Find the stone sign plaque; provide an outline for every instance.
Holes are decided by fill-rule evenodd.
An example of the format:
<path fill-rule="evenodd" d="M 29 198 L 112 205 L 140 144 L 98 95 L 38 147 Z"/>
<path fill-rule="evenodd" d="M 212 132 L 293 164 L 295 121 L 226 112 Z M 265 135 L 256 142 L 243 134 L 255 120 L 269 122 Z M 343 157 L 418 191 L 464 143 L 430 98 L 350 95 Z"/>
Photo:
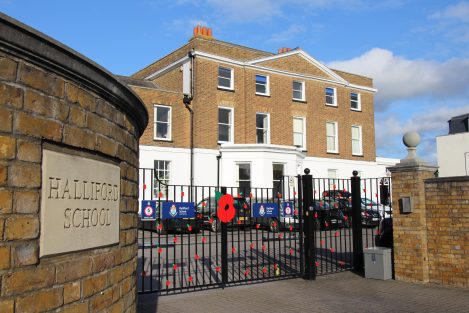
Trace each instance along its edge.
<path fill-rule="evenodd" d="M 64 253 L 114 244 L 119 242 L 119 214 L 120 192 L 120 168 L 112 164 L 87 158 L 43 149 L 42 172 L 41 215 L 40 256 Z"/>

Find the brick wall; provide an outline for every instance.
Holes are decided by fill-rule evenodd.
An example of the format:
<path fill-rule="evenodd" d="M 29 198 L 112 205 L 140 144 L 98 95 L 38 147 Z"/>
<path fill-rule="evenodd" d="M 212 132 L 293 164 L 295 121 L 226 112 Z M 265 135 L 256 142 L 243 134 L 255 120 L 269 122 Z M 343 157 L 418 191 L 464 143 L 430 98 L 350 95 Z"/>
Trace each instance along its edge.
<path fill-rule="evenodd" d="M 469 177 L 428 179 L 425 183 L 427 236 L 428 240 L 428 262 L 430 282 L 446 285 L 451 285 L 468 288 L 469 286 Z"/>
<path fill-rule="evenodd" d="M 469 177 L 432 178 L 436 168 L 422 165 L 410 166 L 397 166 L 389 169 L 392 173 L 392 180 L 394 255 L 395 278 L 401 280 L 415 282 L 425 282 L 469 288 Z M 399 210 L 398 200 L 403 197 L 412 197 L 412 213 L 402 214 Z"/>
<path fill-rule="evenodd" d="M 36 64 L 31 64 L 19 55 L 3 49 L 0 53 L 0 313 L 25 312 L 40 312 L 53 310 L 57 312 L 135 312 L 136 295 L 137 233 L 137 219 L 138 141 L 139 131 L 134 120 L 106 98 L 90 91 L 84 83 L 80 84 Z M 41 174 L 42 150 L 45 145 L 53 145 L 63 152 L 73 149 L 111 159 L 120 165 L 121 183 L 120 220 L 120 239 L 117 245 L 58 255 L 39 258 Z"/>
<path fill-rule="evenodd" d="M 202 36 L 197 36 L 190 39 L 188 43 L 160 59 L 141 70 L 132 75 L 133 77 L 142 79 L 156 71 L 187 55 L 190 50 L 194 49 L 221 56 L 241 60 L 249 60 L 272 55 L 272 53 L 245 47 L 217 40 L 205 38 Z"/>
<path fill-rule="evenodd" d="M 149 116 L 149 123 L 140 139 L 139 143 L 142 145 L 157 145 L 163 147 L 167 147 L 190 148 L 190 130 L 189 126 L 190 122 L 190 116 L 188 111 L 182 103 L 183 95 L 184 94 L 176 92 L 153 89 L 132 86 L 132 89 L 137 93 L 144 103 L 147 109 Z M 172 119 L 173 123 L 172 128 L 172 140 L 170 141 L 154 140 L 154 105 L 161 105 L 170 106 L 172 109 Z"/>

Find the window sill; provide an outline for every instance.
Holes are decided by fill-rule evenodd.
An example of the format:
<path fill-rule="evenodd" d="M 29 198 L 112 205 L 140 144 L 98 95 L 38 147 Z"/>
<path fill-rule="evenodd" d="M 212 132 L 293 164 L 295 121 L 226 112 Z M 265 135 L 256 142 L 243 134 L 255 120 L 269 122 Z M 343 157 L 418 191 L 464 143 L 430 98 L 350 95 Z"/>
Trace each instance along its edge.
<path fill-rule="evenodd" d="M 267 97 L 270 97 L 270 94 L 254 93 L 258 96 Z"/>
<path fill-rule="evenodd" d="M 359 112 L 363 112 L 362 111 L 361 109 L 355 109 L 351 108 L 351 111 Z"/>
<path fill-rule="evenodd" d="M 364 157 L 364 155 L 362 154 L 352 154 L 352 156 L 357 157 Z"/>
<path fill-rule="evenodd" d="M 168 139 L 154 138 L 153 141 L 165 142 L 172 143 L 173 141 L 172 139 Z"/>
<path fill-rule="evenodd" d="M 329 107 L 333 107 L 338 108 L 338 107 L 337 103 L 336 105 L 327 104 L 326 102 L 325 106 Z"/>
<path fill-rule="evenodd" d="M 233 144 L 233 142 L 222 141 L 218 141 L 217 144 L 221 146 L 223 144 Z"/>
<path fill-rule="evenodd" d="M 337 151 L 327 151 L 327 154 L 339 155 L 339 152 Z"/>
<path fill-rule="evenodd" d="M 234 88 L 230 88 L 222 87 L 218 86 L 217 89 L 222 91 L 235 92 Z"/>
<path fill-rule="evenodd" d="M 292 99 L 293 102 L 303 103 L 307 103 L 307 101 L 306 100 L 296 99 Z"/>

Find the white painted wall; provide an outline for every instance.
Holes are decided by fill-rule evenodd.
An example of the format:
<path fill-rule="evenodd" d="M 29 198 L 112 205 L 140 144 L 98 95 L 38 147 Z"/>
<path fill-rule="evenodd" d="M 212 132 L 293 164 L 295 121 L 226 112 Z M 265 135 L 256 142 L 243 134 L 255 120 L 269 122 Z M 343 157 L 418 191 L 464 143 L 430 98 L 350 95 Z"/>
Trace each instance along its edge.
<path fill-rule="evenodd" d="M 221 149 L 222 157 L 220 163 L 220 184 L 226 186 L 238 186 L 237 179 L 237 163 L 251 163 L 251 187 L 258 187 L 271 188 L 273 184 L 272 169 L 272 163 L 284 163 L 284 175 L 293 176 L 303 173 L 305 168 L 309 168 L 313 176 L 319 178 L 327 178 L 327 169 L 337 169 L 337 178 L 350 178 L 354 170 L 360 171 L 363 178 L 372 178 L 388 176 L 385 168 L 399 162 L 395 159 L 377 158 L 377 162 L 370 162 L 346 160 L 306 157 L 304 153 L 294 147 L 270 145 L 254 145 L 222 145 Z M 152 169 L 154 165 L 154 160 L 166 160 L 171 162 L 170 169 L 170 184 L 177 185 L 190 185 L 190 150 L 188 149 L 147 146 L 140 146 L 140 167 Z M 194 186 L 217 186 L 217 156 L 220 150 L 202 149 L 194 149 Z M 141 173 L 140 178 L 140 199 L 145 191 L 147 200 L 150 196 L 152 182 L 149 170 L 144 181 Z M 144 190 L 143 185 L 147 186 Z"/>
<path fill-rule="evenodd" d="M 469 133 L 459 133 L 457 134 L 453 134 L 436 137 L 437 147 L 437 155 L 439 170 L 439 177 L 464 176 L 469 175 Z"/>

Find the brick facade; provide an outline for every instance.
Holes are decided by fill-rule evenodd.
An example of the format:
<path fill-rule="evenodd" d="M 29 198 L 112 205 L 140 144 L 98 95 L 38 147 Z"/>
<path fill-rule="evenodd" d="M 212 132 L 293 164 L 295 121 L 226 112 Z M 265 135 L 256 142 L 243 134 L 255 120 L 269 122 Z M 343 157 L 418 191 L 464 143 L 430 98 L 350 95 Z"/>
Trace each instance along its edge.
<path fill-rule="evenodd" d="M 116 108 L 117 97 L 112 99 L 91 91 L 85 83 L 78 83 L 67 76 L 59 74 L 38 63 L 33 64 L 16 51 L 11 52 L 0 43 L 0 247 L 0 313 L 53 311 L 58 312 L 135 312 L 136 307 L 137 221 L 138 139 L 140 130 L 135 119 L 126 112 Z M 121 182 L 119 243 L 111 246 L 39 258 L 40 212 L 42 148 L 46 145 L 53 145 L 60 151 L 73 151 L 95 155 L 105 159 L 111 159 L 120 165 Z M 61 51 L 68 48 L 58 47 L 39 33 L 28 43 L 34 45 L 36 40 L 42 42 L 41 50 L 53 45 L 56 50 L 46 56 L 61 58 Z M 6 29 L 16 22 L 1 16 L 0 25 Z M 16 34 L 12 38 L 23 38 L 24 42 L 30 40 L 28 36 Z M 115 86 L 115 90 L 125 90 L 123 86 Z M 82 67 L 93 66 L 83 61 Z M 21 25 L 13 31 L 23 31 Z M 28 29 L 25 33 L 36 32 Z"/>
<path fill-rule="evenodd" d="M 196 56 L 193 64 L 194 88 L 192 106 L 194 110 L 194 143 L 196 148 L 218 149 L 218 106 L 234 108 L 234 144 L 256 143 L 256 129 L 255 120 L 256 112 L 270 113 L 270 144 L 293 146 L 293 117 L 306 117 L 306 141 L 307 156 L 314 157 L 368 161 L 374 162 L 376 158 L 375 149 L 373 92 L 355 89 L 339 83 L 325 82 L 320 80 L 294 77 L 283 73 L 223 62 Z M 150 113 L 155 103 L 164 103 L 173 107 L 173 137 L 171 143 L 148 140 L 153 137 L 153 124 L 149 125 L 140 144 L 168 147 L 187 147 L 188 129 L 180 130 L 178 125 L 188 125 L 188 113 L 184 108 L 182 102 L 182 67 L 177 67 L 153 80 L 162 90 L 143 90 L 142 88 L 132 87 L 144 101 Z M 242 62 L 255 59 L 274 56 L 274 54 L 198 36 L 191 39 L 189 43 L 134 75 L 133 78 L 143 78 L 162 68 L 186 55 L 192 50 L 208 53 Z M 299 55 L 295 54 L 258 64 L 275 70 L 279 69 L 299 74 L 306 74 L 322 78 L 333 79 L 329 74 Z M 338 139 L 339 153 L 326 153 L 326 121 L 338 121 Z M 234 69 L 234 91 L 220 90 L 217 86 L 218 66 L 228 67 Z M 351 125 L 362 126 L 362 156 L 352 155 Z M 270 82 L 270 96 L 255 95 L 255 74 L 268 75 Z M 339 71 L 331 71 L 351 83 L 372 88 L 372 79 Z M 294 81 L 305 81 L 306 98 L 304 102 L 292 100 L 292 85 Z M 338 107 L 325 106 L 325 87 L 334 87 L 337 91 Z M 350 92 L 358 92 L 361 97 L 361 111 L 350 110 Z M 170 90 L 180 94 L 165 92 L 163 90 Z"/>

